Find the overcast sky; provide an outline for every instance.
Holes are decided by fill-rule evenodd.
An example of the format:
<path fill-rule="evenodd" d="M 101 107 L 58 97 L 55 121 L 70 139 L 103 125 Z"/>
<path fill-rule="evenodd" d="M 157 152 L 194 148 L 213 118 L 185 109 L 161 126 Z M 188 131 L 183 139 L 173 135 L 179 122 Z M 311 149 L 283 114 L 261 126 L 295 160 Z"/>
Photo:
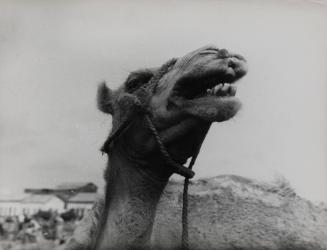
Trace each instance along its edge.
<path fill-rule="evenodd" d="M 139 68 L 158 66 L 171 57 L 181 56 L 190 51 L 207 44 L 215 44 L 220 48 L 226 48 L 246 56 L 249 64 L 249 74 L 239 83 L 238 94 L 243 103 L 242 111 L 233 120 L 212 126 L 201 151 L 195 169 L 198 177 L 226 174 L 236 174 L 261 180 L 272 180 L 278 176 L 284 176 L 301 196 L 316 201 L 327 201 L 327 44 L 327 5 L 300 1 L 141 1 L 136 2 L 112 1 L 75 1 L 1 1 L 0 6 L 0 194 L 18 192 L 27 187 L 51 187 L 65 181 L 92 181 L 103 186 L 102 174 L 107 158 L 101 156 L 99 150 L 110 129 L 110 118 L 96 110 L 95 97 L 97 84 L 105 79 L 112 88 L 119 86 L 130 71 Z"/>

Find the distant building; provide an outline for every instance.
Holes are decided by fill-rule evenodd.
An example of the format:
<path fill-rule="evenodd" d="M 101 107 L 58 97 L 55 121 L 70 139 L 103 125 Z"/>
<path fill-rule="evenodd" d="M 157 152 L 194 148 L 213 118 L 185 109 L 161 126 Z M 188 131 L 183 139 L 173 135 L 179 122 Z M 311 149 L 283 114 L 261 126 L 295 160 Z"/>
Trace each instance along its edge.
<path fill-rule="evenodd" d="M 66 209 L 72 209 L 77 210 L 78 213 L 83 214 L 84 214 L 84 212 L 91 209 L 94 203 L 99 197 L 100 196 L 96 193 L 79 193 L 74 196 L 70 198 L 66 201 Z"/>
<path fill-rule="evenodd" d="M 64 183 L 59 185 L 54 188 L 37 188 L 39 189 L 32 188 L 24 190 L 25 196 L 18 198 L 0 198 L 0 216 L 23 215 L 23 214 L 30 215 L 35 213 L 39 210 L 50 210 L 59 212 L 59 213 L 69 209 L 75 209 L 82 213 L 86 210 L 91 209 L 94 202 L 97 198 L 97 186 L 89 181 L 84 183 Z"/>
<path fill-rule="evenodd" d="M 39 211 L 40 210 L 50 210 L 58 212 L 62 212 L 64 211 L 65 203 L 63 200 L 54 195 L 39 195 L 33 194 L 24 198 L 21 203 L 22 205 L 22 212 L 29 215 L 33 214 Z"/>
<path fill-rule="evenodd" d="M 0 198 L 0 216 L 17 215 L 21 214 L 21 202 L 22 198 L 12 198 L 6 197 L 4 198 Z"/>
<path fill-rule="evenodd" d="M 63 212 L 65 207 L 65 202 L 56 196 L 54 195 L 43 195 L 31 194 L 23 198 L 16 200 L 10 200 L 0 199 L 0 216 L 26 215 L 31 215 L 36 213 L 40 210 L 50 210 L 59 212 Z"/>

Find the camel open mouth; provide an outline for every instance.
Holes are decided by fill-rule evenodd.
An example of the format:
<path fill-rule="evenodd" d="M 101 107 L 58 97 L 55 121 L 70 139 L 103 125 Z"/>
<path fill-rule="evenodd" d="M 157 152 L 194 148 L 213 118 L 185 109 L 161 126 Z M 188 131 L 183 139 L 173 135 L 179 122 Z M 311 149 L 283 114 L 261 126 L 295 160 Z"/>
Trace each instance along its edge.
<path fill-rule="evenodd" d="M 174 91 L 174 96 L 189 100 L 194 99 L 207 97 L 211 98 L 213 97 L 220 98 L 233 97 L 236 95 L 237 89 L 236 84 L 235 86 L 236 79 L 234 80 L 230 78 L 225 77 L 224 81 L 214 79 L 209 81 L 205 80 L 199 84 L 199 80 L 187 81 L 182 81 L 175 86 Z"/>
<path fill-rule="evenodd" d="M 247 66 L 246 61 L 242 56 L 234 54 L 229 54 L 227 51 L 221 50 L 221 54 L 218 49 L 218 53 L 213 53 L 212 56 L 219 57 L 208 61 L 206 64 L 202 63 L 194 66 L 190 66 L 190 69 L 187 69 L 185 74 L 175 83 L 173 90 L 173 96 L 178 98 L 179 97 L 185 100 L 190 100 L 207 97 L 211 99 L 214 97 L 221 98 L 234 97 L 237 89 L 234 83 L 241 78 L 247 73 Z"/>
<path fill-rule="evenodd" d="M 241 104 L 237 97 L 235 97 L 237 91 L 236 82 L 246 74 L 246 68 L 245 61 L 239 61 L 239 64 L 234 64 L 234 68 L 229 66 L 204 72 L 203 74 L 197 74 L 198 72 L 183 77 L 177 81 L 173 89 L 170 101 L 186 113 L 202 120 L 210 122 L 218 122 L 225 121 L 233 117 L 237 113 L 241 106 Z"/>

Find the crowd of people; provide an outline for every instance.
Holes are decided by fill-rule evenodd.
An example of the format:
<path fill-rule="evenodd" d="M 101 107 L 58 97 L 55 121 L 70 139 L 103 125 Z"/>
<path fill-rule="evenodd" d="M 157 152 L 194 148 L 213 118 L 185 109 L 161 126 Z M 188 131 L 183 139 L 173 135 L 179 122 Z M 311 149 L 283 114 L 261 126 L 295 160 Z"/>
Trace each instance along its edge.
<path fill-rule="evenodd" d="M 49 241 L 53 242 L 57 245 L 65 244 L 72 235 L 76 227 L 84 215 L 79 212 L 74 210 L 69 210 L 63 213 L 59 213 L 52 211 L 40 211 L 30 216 L 26 215 L 0 217 L 0 242 L 15 242 L 21 245 L 32 243 L 37 243 L 41 241 Z M 2 248 L 4 248 L 2 243 Z"/>

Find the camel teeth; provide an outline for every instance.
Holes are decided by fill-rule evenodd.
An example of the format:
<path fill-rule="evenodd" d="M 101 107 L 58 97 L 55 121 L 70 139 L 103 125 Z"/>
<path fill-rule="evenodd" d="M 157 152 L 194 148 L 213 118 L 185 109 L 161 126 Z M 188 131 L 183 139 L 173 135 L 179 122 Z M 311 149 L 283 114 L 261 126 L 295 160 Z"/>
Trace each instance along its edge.
<path fill-rule="evenodd" d="M 223 86 L 222 84 L 219 84 L 213 88 L 213 91 L 214 95 L 217 95 L 219 91 L 220 91 Z"/>
<path fill-rule="evenodd" d="M 207 94 L 212 95 L 213 91 L 212 89 L 208 89 L 206 90 Z"/>
<path fill-rule="evenodd" d="M 215 86 L 213 89 L 214 96 L 215 95 L 217 95 L 219 89 L 218 86 Z"/>
<path fill-rule="evenodd" d="M 228 93 L 231 86 L 230 84 L 226 83 L 225 83 L 222 88 L 221 91 L 225 94 L 227 94 Z"/>
<path fill-rule="evenodd" d="M 206 91 L 206 92 L 208 95 L 223 96 L 234 96 L 236 93 L 236 87 L 229 83 L 218 83 L 218 84 L 211 88 L 208 88 Z"/>
<path fill-rule="evenodd" d="M 237 87 L 235 86 L 230 86 L 229 93 L 231 96 L 235 96 L 236 95 Z"/>

